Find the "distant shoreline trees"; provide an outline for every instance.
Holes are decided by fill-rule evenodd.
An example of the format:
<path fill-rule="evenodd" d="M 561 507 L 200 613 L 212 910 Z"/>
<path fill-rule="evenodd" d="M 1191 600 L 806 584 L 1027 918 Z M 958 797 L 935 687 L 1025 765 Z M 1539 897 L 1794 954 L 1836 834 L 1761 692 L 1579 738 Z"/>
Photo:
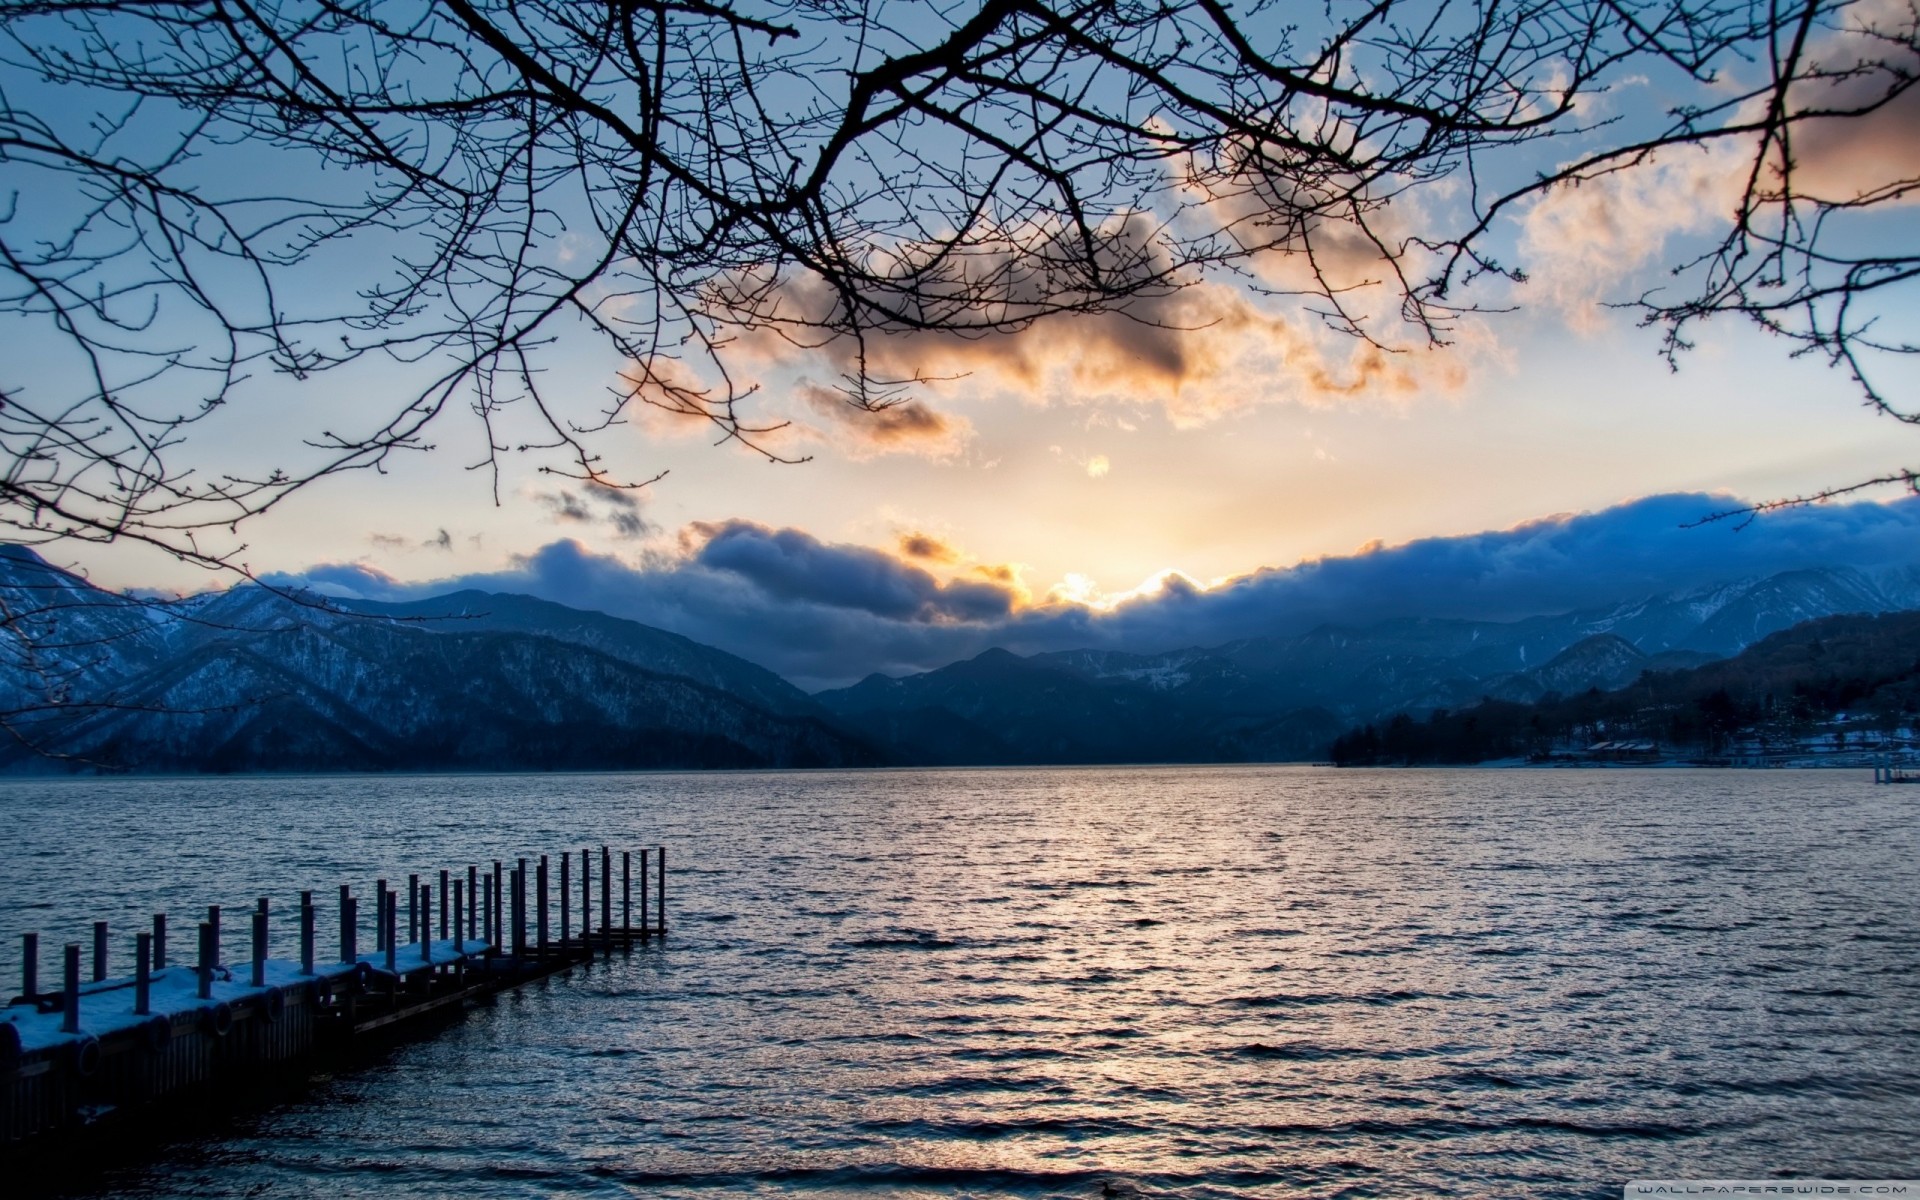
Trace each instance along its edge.
<path fill-rule="evenodd" d="M 1438 709 L 1418 720 L 1406 713 L 1346 732 L 1333 742 L 1329 757 L 1338 765 L 1468 764 L 1499 759 L 1541 759 L 1585 751 L 1593 743 L 1644 742 L 1674 757 L 1724 757 L 1737 738 L 1785 751 L 1844 713 L 1858 730 L 1884 732 L 1920 726 L 1920 613 L 1825 617 L 1772 635 L 1733 658 L 1682 671 L 1644 672 L 1637 682 L 1609 693 L 1593 689 L 1575 696 L 1550 695 L 1531 705 L 1491 699 L 1461 710 Z"/>

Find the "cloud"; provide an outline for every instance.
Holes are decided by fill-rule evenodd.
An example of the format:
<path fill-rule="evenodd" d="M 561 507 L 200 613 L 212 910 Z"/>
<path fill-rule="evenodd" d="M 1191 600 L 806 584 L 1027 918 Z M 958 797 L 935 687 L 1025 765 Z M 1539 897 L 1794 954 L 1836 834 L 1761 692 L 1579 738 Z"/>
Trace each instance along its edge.
<path fill-rule="evenodd" d="M 562 488 L 549 492 L 534 491 L 530 498 L 550 511 L 555 523 L 603 525 L 621 539 L 634 540 L 655 529 L 642 515 L 638 496 L 633 490 L 606 486 L 588 481 L 578 490 Z M 447 539 L 446 530 L 441 530 L 441 539 Z M 441 548 L 450 548 L 450 539 Z"/>
<path fill-rule="evenodd" d="M 1625 283 L 1646 269 L 1674 238 L 1727 229 L 1753 175 L 1757 140 L 1728 138 L 1651 153 L 1643 162 L 1599 177 L 1556 187 L 1528 209 L 1522 220 L 1523 257 L 1540 293 L 1582 327 L 1598 320 L 1597 301 L 1618 299 Z M 1920 87 L 1909 86 L 1920 70 L 1916 9 L 1909 0 L 1862 0 L 1839 9 L 1840 25 L 1817 37 L 1808 53 L 1803 79 L 1789 90 L 1789 107 L 1800 116 L 1789 127 L 1792 190 L 1797 197 L 1831 203 L 1911 201 L 1920 193 Z M 1790 159 L 1772 151 L 1755 185 L 1763 208 L 1778 202 Z M 1771 96 L 1758 96 L 1731 117 L 1735 123 L 1756 120 Z"/>
<path fill-rule="evenodd" d="M 884 550 L 824 541 L 804 531 L 733 521 L 689 526 L 675 552 L 648 551 L 631 560 L 558 540 L 498 571 L 406 585 L 364 564 L 327 564 L 279 583 L 307 583 L 333 596 L 412 600 L 465 588 L 529 594 L 662 627 L 761 663 L 809 688 L 842 684 L 876 671 L 895 675 L 930 669 L 999 646 L 1023 653 L 1085 646 L 1151 651 L 1219 644 L 1242 637 L 1298 635 L 1324 624 L 1358 627 L 1405 616 L 1503 620 L 1570 611 L 1803 567 L 1905 565 L 1920 560 L 1920 497 L 1883 504 L 1826 505 L 1774 513 L 1741 530 L 1726 522 L 1687 530 L 1681 525 L 1727 506 L 1727 497 L 1686 494 L 1649 497 L 1597 512 L 1547 517 L 1507 529 L 1382 546 L 1254 572 L 1206 589 L 1174 572 L 1120 596 L 1104 594 L 1089 580 L 1034 602 L 1013 566 L 978 564 L 947 580 Z"/>
<path fill-rule="evenodd" d="M 1013 331 L 979 334 L 913 330 L 875 333 L 862 346 L 868 371 L 885 379 L 929 379 L 928 390 L 944 393 L 960 389 L 1006 393 L 1034 403 L 1157 406 L 1177 428 L 1196 428 L 1258 406 L 1283 402 L 1313 407 L 1370 398 L 1411 396 L 1424 388 L 1455 388 L 1465 381 L 1464 362 L 1429 352 L 1398 354 L 1356 339 L 1332 335 L 1294 317 L 1267 311 L 1232 285 L 1204 282 L 1127 302 L 1107 311 L 1047 316 Z M 852 342 L 838 338 L 813 349 L 817 368 L 846 375 L 858 367 Z M 823 412 L 822 395 L 840 399 L 823 388 L 805 393 L 810 407 Z"/>
<path fill-rule="evenodd" d="M 952 433 L 921 413 L 917 423 L 881 422 L 877 440 L 847 420 L 834 387 L 818 382 L 858 378 L 913 386 L 916 395 L 1005 394 L 1039 404 L 1107 404 L 1161 408 L 1177 427 L 1196 427 L 1263 404 L 1323 405 L 1460 387 L 1468 369 L 1459 353 L 1421 349 L 1401 353 L 1325 328 L 1320 318 L 1296 306 L 1281 312 L 1235 284 L 1186 277 L 1171 267 L 1162 230 L 1132 217 L 1101 229 L 1095 254 L 1107 279 L 1139 288 L 1124 300 L 1101 300 L 1093 279 L 1075 275 L 1086 256 L 1076 247 L 1049 254 L 1048 240 L 1064 231 L 1008 235 L 922 261 L 910 247 L 870 285 L 880 313 L 864 312 L 862 336 L 846 334 L 845 297 L 813 276 L 735 277 L 716 285 L 713 303 L 743 325 L 732 347 L 755 371 L 791 373 L 800 406 L 840 421 L 830 434 L 850 435 L 865 453 L 915 434 L 912 447 L 950 454 Z M 1347 304 L 1359 301 L 1333 263 L 1347 244 L 1327 234 L 1308 273 L 1319 270 Z M 1399 296 L 1369 285 L 1384 310 L 1398 320 Z M 1382 338 L 1424 346 L 1424 337 L 1396 327 Z M 1368 242 L 1377 277 L 1378 249 Z M 1276 251 L 1261 260 L 1292 260 Z"/>
<path fill-rule="evenodd" d="M 961 556 L 957 549 L 932 535 L 916 531 L 900 535 L 898 542 L 900 552 L 908 558 L 924 560 L 944 564 L 958 562 Z"/>
<path fill-rule="evenodd" d="M 860 610 L 898 622 L 979 622 L 1008 616 L 1016 598 L 1010 589 L 987 582 L 960 580 L 941 583 L 930 573 L 873 548 L 827 544 L 800 530 L 776 529 L 737 520 L 719 524 L 697 523 L 689 528 L 699 544 L 691 559 L 698 566 L 732 573 L 753 583 L 770 598 Z"/>
<path fill-rule="evenodd" d="M 368 541 L 377 549 L 387 551 L 425 549 L 451 551 L 453 539 L 450 531 L 443 527 L 437 530 L 434 536 L 418 541 L 404 536 L 374 532 L 368 535 Z"/>
<path fill-rule="evenodd" d="M 863 459 L 890 453 L 910 453 L 936 459 L 951 458 L 963 450 L 972 433 L 972 424 L 963 417 L 938 411 L 920 397 L 872 408 L 856 405 L 843 392 L 811 383 L 801 383 L 794 391 L 809 410 L 830 424 L 824 437 L 855 459 Z"/>

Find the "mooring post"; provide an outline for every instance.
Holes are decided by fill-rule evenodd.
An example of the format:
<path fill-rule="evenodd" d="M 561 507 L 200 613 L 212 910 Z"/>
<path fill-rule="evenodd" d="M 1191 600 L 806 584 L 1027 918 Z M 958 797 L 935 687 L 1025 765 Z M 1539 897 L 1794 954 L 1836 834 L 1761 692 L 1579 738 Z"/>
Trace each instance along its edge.
<path fill-rule="evenodd" d="M 153 943 L 151 932 L 142 932 L 136 935 L 135 960 L 135 983 L 134 1014 L 141 1016 L 150 1015 L 151 960 Z"/>
<path fill-rule="evenodd" d="M 549 888 L 548 865 L 548 856 L 543 854 L 539 859 L 536 870 L 536 937 L 538 949 L 543 956 L 547 950 L 549 941 L 548 910 L 548 892 Z"/>
<path fill-rule="evenodd" d="M 209 905 L 208 910 L 208 923 L 212 929 L 211 948 L 211 965 L 216 968 L 219 966 L 222 947 L 221 938 L 221 908 L 217 905 Z"/>
<path fill-rule="evenodd" d="M 591 870 L 590 851 L 584 847 L 581 851 L 581 905 L 582 913 L 581 937 L 583 949 L 590 952 L 592 898 L 591 891 Z"/>
<path fill-rule="evenodd" d="M 388 894 L 387 879 L 381 878 L 376 880 L 375 953 L 383 951 L 386 947 L 386 934 L 385 905 Z"/>
<path fill-rule="evenodd" d="M 493 911 L 491 877 L 483 877 L 487 894 L 481 907 L 483 911 L 482 916 L 481 939 L 490 945 L 494 944 L 495 940 L 492 929 L 492 915 Z"/>
<path fill-rule="evenodd" d="M 387 970 L 397 974 L 397 894 L 389 889 L 385 894 L 385 962 Z"/>
<path fill-rule="evenodd" d="M 423 914 L 420 944 L 422 961 L 431 964 L 433 943 L 431 914 L 432 910 L 432 886 L 424 883 L 421 887 L 421 907 Z"/>
<path fill-rule="evenodd" d="M 626 942 L 630 945 L 632 928 L 631 863 L 631 852 L 623 849 L 622 858 L 622 929 Z"/>
<path fill-rule="evenodd" d="M 657 891 L 657 916 L 659 933 L 664 937 L 667 930 L 667 850 L 663 844 L 657 848 L 659 864 Z"/>
<path fill-rule="evenodd" d="M 81 946 L 75 942 L 64 946 L 64 966 L 62 1019 L 61 1032 L 79 1033 L 80 975 Z"/>
<path fill-rule="evenodd" d="M 490 897 L 493 909 L 494 933 L 492 943 L 497 950 L 505 951 L 508 943 L 508 931 L 506 923 L 506 875 L 500 860 L 494 860 L 490 886 L 491 890 Z"/>
<path fill-rule="evenodd" d="M 265 986 L 265 964 L 267 956 L 269 928 L 268 898 L 260 897 L 253 919 L 251 987 L 261 987 Z"/>
<path fill-rule="evenodd" d="M 22 996 L 31 1002 L 37 997 L 38 933 L 25 933 L 22 939 L 23 948 L 22 957 Z"/>
<path fill-rule="evenodd" d="M 103 982 L 107 977 L 108 953 L 108 921 L 95 921 L 93 925 L 93 948 L 92 981 Z"/>
<path fill-rule="evenodd" d="M 563 948 L 571 934 L 571 895 L 570 870 L 571 854 L 563 851 L 560 856 L 559 905 L 559 922 L 560 941 Z"/>
<path fill-rule="evenodd" d="M 417 873 L 410 873 L 408 877 L 409 897 L 409 910 L 408 943 L 427 940 L 421 929 L 424 910 L 419 898 L 419 878 Z"/>
<path fill-rule="evenodd" d="M 464 954 L 464 945 L 466 941 L 463 908 L 464 892 L 464 883 L 456 877 L 453 882 L 453 928 L 456 942 L 459 946 L 460 952 Z"/>
<path fill-rule="evenodd" d="M 517 958 L 522 952 L 522 933 L 520 904 L 521 896 L 518 866 L 507 867 L 505 887 L 505 923 L 503 933 L 503 949 L 509 954 Z"/>
<path fill-rule="evenodd" d="M 357 917 L 355 910 L 355 902 L 350 893 L 350 886 L 342 884 L 339 890 L 339 917 L 340 961 L 344 963 L 354 963 L 357 959 L 356 931 Z"/>
<path fill-rule="evenodd" d="M 467 904 L 467 915 L 468 919 L 466 935 L 467 940 L 477 940 L 477 921 L 481 900 L 478 882 L 477 866 L 469 864 L 465 893 Z"/>
<path fill-rule="evenodd" d="M 514 952 L 517 957 L 525 957 L 527 950 L 527 860 L 523 857 L 518 859 L 513 878 L 513 932 Z"/>
<path fill-rule="evenodd" d="M 315 974 L 315 942 L 316 922 L 312 890 L 301 891 L 300 912 L 300 945 L 301 973 L 308 976 Z"/>
<path fill-rule="evenodd" d="M 167 919 L 165 913 L 156 913 L 153 917 L 153 929 L 154 949 L 153 966 L 156 971 L 167 967 Z"/>
<path fill-rule="evenodd" d="M 443 941 L 449 939 L 449 872 L 442 868 L 439 872 L 439 939 Z"/>
<path fill-rule="evenodd" d="M 649 867 L 651 855 L 651 850 L 644 847 L 640 853 L 641 873 L 640 882 L 641 916 L 641 933 L 643 940 L 650 937 L 651 929 L 649 918 Z"/>
<path fill-rule="evenodd" d="M 197 968 L 197 998 L 206 999 L 211 998 L 211 987 L 213 979 L 214 965 L 217 960 L 217 934 L 213 922 L 202 922 L 199 928 L 199 960 Z"/>
<path fill-rule="evenodd" d="M 601 932 L 603 945 L 610 956 L 612 946 L 611 909 L 611 885 L 612 879 L 610 849 L 604 844 L 601 848 L 601 913 L 602 919 Z"/>

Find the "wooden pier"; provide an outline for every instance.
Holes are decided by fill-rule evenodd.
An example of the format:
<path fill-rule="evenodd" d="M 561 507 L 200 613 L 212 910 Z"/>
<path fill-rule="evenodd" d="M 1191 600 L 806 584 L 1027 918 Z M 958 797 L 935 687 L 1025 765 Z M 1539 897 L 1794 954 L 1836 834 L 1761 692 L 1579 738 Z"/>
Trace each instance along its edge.
<path fill-rule="evenodd" d="M 274 913 L 266 896 L 241 918 L 251 927 L 247 959 L 236 963 L 224 959 L 223 914 L 216 905 L 197 926 L 189 962 L 175 961 L 165 913 L 132 938 L 132 974 L 110 973 L 108 923 L 95 922 L 91 946 L 66 944 L 50 979 L 42 979 L 37 934 L 23 936 L 22 990 L 0 1013 L 0 1146 L 22 1146 L 50 1134 L 133 1118 L 156 1103 L 196 1090 L 246 1084 L 276 1069 L 298 1068 L 376 1031 L 395 1032 L 472 1000 L 666 934 L 666 847 L 615 852 L 603 847 L 547 856 L 408 877 L 400 889 L 378 880 L 368 915 L 348 886 L 342 886 L 324 951 L 314 892 L 303 892 L 291 917 L 298 931 L 298 958 L 274 958 L 269 951 Z M 371 950 L 360 940 L 371 917 Z"/>
<path fill-rule="evenodd" d="M 1908 765 L 1895 762 L 1891 759 L 1884 759 L 1874 766 L 1874 784 L 1920 784 L 1920 770 L 1916 770 Z"/>

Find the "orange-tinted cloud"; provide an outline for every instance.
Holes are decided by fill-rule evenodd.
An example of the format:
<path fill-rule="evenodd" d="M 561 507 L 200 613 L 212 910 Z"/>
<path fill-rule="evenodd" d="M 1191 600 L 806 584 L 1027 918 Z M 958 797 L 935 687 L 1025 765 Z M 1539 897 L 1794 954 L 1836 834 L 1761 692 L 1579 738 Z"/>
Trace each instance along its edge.
<path fill-rule="evenodd" d="M 861 408 L 838 390 L 804 382 L 794 390 L 807 409 L 828 423 L 824 436 L 854 458 L 868 458 L 887 453 L 910 453 L 932 458 L 949 458 L 963 449 L 972 432 L 972 424 L 963 417 L 939 411 L 918 396 L 875 408 Z"/>
<path fill-rule="evenodd" d="M 1405 396 L 1429 387 L 1456 387 L 1465 379 L 1464 363 L 1423 349 L 1400 353 L 1323 329 L 1314 317 L 1273 311 L 1236 285 L 1162 277 L 1164 263 L 1145 233 L 1121 229 L 1106 250 L 1119 264 L 1113 273 L 1145 281 L 1139 294 L 1091 310 L 1041 315 L 1055 280 L 1011 251 L 962 256 L 951 277 L 914 281 L 930 294 L 887 296 L 914 308 L 899 318 L 874 318 L 859 339 L 837 331 L 843 300 L 816 279 L 734 280 L 732 306 L 759 325 L 736 343 L 748 358 L 805 375 L 799 399 L 871 448 L 901 441 L 944 447 L 954 445 L 954 419 L 932 410 L 914 413 L 908 404 L 866 415 L 816 379 L 854 377 L 919 384 L 915 394 L 1002 391 L 1036 403 L 1117 403 L 1158 406 L 1176 426 L 1192 427 L 1269 402 L 1320 405 L 1366 397 Z"/>
<path fill-rule="evenodd" d="M 938 538 L 922 532 L 916 531 L 900 535 L 898 543 L 901 553 L 909 558 L 948 564 L 959 561 L 961 555 L 955 548 Z"/>

